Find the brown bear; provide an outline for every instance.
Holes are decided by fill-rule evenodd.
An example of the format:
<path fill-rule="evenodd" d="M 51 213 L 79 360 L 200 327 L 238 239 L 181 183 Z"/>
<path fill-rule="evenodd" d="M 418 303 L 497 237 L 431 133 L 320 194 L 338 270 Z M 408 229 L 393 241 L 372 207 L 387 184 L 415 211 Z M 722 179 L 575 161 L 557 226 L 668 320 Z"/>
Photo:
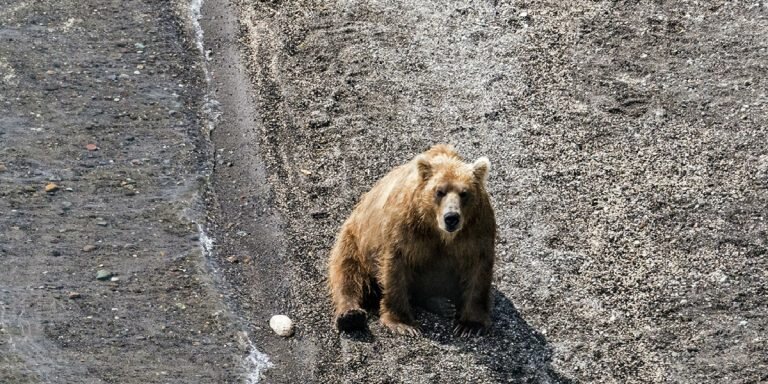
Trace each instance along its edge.
<path fill-rule="evenodd" d="M 484 156 L 470 164 L 463 161 L 450 145 L 436 145 L 404 165 L 397 167 L 379 181 L 360 201 L 342 227 L 330 255 L 329 270 L 329 287 L 335 311 L 336 326 L 341 331 L 363 330 L 366 326 L 366 312 L 363 304 L 373 297 L 379 304 L 381 323 L 395 333 L 415 336 L 419 331 L 414 322 L 411 305 L 430 297 L 447 297 L 455 304 L 457 322 L 453 333 L 462 336 L 483 334 L 490 324 L 491 297 L 490 292 L 495 254 L 494 249 L 496 226 L 494 214 L 485 185 L 490 166 L 489 160 Z"/>

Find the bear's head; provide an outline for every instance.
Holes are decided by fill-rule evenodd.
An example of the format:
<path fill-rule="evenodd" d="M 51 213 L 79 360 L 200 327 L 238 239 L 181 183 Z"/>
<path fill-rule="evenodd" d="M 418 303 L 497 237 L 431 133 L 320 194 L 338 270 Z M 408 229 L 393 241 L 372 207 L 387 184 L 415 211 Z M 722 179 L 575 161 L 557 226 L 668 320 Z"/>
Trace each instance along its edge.
<path fill-rule="evenodd" d="M 472 163 L 465 163 L 454 151 L 436 152 L 433 150 L 418 156 L 415 160 L 421 182 L 421 201 L 424 214 L 431 217 L 424 218 L 430 221 L 432 217 L 445 237 L 451 238 L 469 223 L 473 222 L 479 211 L 480 206 L 487 203 L 485 184 L 490 168 L 489 158 L 481 157 Z"/>

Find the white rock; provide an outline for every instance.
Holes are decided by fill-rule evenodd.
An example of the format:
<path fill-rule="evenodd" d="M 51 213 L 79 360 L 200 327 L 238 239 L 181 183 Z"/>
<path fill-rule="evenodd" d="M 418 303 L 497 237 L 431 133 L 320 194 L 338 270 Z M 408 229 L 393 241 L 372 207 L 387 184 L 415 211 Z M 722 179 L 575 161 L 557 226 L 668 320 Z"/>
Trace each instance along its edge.
<path fill-rule="evenodd" d="M 269 324 L 272 329 L 277 335 L 285 337 L 289 337 L 293 335 L 294 331 L 293 323 L 291 319 L 284 315 L 275 315 L 271 317 Z"/>

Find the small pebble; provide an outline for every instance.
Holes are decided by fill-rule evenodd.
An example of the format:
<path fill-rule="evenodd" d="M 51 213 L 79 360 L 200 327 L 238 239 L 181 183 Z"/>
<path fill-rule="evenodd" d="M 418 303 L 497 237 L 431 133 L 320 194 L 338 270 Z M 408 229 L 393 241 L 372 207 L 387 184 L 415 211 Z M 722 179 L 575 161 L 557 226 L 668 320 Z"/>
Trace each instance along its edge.
<path fill-rule="evenodd" d="M 294 332 L 294 328 L 292 320 L 288 317 L 284 315 L 275 315 L 270 318 L 269 324 L 273 331 L 278 335 L 284 337 L 288 337 L 292 336 Z"/>
<path fill-rule="evenodd" d="M 81 298 L 81 294 L 77 292 L 69 292 L 68 294 L 68 298 L 70 299 L 74 299 Z"/>
<path fill-rule="evenodd" d="M 98 248 L 96 246 L 92 244 L 87 244 L 89 245 L 85 245 L 82 249 L 82 251 L 86 252 L 90 252 Z"/>
<path fill-rule="evenodd" d="M 97 278 L 98 280 L 102 280 L 102 281 L 110 279 L 113 275 L 110 271 L 103 269 L 101 269 L 97 271 L 96 279 Z"/>
<path fill-rule="evenodd" d="M 86 145 L 86 149 L 89 151 L 94 151 L 98 150 L 98 146 L 96 144 L 90 143 Z"/>
<path fill-rule="evenodd" d="M 51 193 L 56 191 L 60 188 L 59 187 L 57 184 L 53 183 L 48 183 L 45 187 L 45 192 Z"/>

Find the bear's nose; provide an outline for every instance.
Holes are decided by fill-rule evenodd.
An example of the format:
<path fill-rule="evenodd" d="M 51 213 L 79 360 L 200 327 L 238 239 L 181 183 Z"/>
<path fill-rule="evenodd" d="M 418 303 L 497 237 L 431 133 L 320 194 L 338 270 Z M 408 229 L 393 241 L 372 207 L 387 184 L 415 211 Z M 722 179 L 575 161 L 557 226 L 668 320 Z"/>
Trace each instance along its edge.
<path fill-rule="evenodd" d="M 455 212 L 449 212 L 444 215 L 444 221 L 448 230 L 452 230 L 456 228 L 456 227 L 459 223 L 460 219 L 460 214 Z"/>

